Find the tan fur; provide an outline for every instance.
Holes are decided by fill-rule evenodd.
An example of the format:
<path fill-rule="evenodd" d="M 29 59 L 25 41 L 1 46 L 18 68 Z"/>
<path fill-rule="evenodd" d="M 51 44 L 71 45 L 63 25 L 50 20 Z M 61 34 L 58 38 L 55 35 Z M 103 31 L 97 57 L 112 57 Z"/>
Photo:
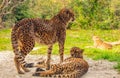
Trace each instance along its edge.
<path fill-rule="evenodd" d="M 32 62 L 31 64 L 26 63 L 25 58 L 28 53 L 32 50 L 35 45 L 35 42 L 37 42 L 41 44 L 47 45 L 48 46 L 46 66 L 48 70 L 50 66 L 50 63 L 51 55 L 53 44 L 55 44 L 57 41 L 59 46 L 60 62 L 62 62 L 64 58 L 63 59 L 64 53 L 64 46 L 66 35 L 66 26 L 72 19 L 72 21 L 74 20 L 74 16 L 73 12 L 69 9 L 65 8 L 63 8 L 59 13 L 49 20 L 45 19 L 35 18 L 27 18 L 22 20 L 15 24 L 15 25 L 12 30 L 11 37 L 12 44 L 13 50 L 15 54 L 15 58 L 14 59 L 15 63 L 18 73 L 23 74 L 23 72 L 19 69 L 21 68 L 25 71 L 29 72 L 27 71 L 29 70 L 25 68 L 30 67 L 32 66 Z"/>
<path fill-rule="evenodd" d="M 87 72 L 89 67 L 88 63 L 83 59 L 83 50 L 77 47 L 73 47 L 70 52 L 70 54 L 71 56 L 67 58 L 61 63 L 56 64 L 52 64 L 50 70 L 40 71 L 35 72 L 33 75 L 36 76 L 46 77 L 50 76 L 52 78 L 79 78 Z M 41 67 L 41 65 L 39 66 L 38 64 L 38 67 Z"/>
<path fill-rule="evenodd" d="M 120 45 L 120 41 L 112 42 L 106 42 L 101 39 L 97 36 L 93 36 L 93 38 L 92 38 L 94 42 L 94 46 L 95 48 L 106 49 L 112 49 L 113 46 Z"/>

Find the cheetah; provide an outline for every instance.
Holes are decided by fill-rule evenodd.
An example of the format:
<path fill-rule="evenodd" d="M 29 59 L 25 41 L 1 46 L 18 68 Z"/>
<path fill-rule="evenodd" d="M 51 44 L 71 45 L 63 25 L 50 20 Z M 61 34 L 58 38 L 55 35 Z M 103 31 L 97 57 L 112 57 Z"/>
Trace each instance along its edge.
<path fill-rule="evenodd" d="M 50 67 L 50 63 L 52 48 L 54 43 L 58 42 L 59 47 L 60 61 L 61 62 L 63 61 L 64 57 L 64 46 L 66 35 L 66 28 L 69 22 L 74 21 L 74 14 L 71 9 L 66 8 L 62 8 L 59 13 L 54 16 L 53 18 L 49 19 L 32 18 L 27 18 L 23 19 L 17 23 L 15 25 L 12 30 L 11 35 L 11 40 L 14 54 L 15 54 L 14 60 L 17 70 L 19 74 L 24 74 L 24 72 L 20 69 L 22 68 L 25 72 L 29 72 L 28 68 L 33 66 L 33 63 L 27 63 L 25 60 L 26 55 L 32 50 L 35 45 L 35 42 L 48 46 L 47 57 L 46 64 L 46 68 L 49 69 Z"/>
<path fill-rule="evenodd" d="M 42 66 L 42 64 L 44 65 L 44 63 L 40 63 L 38 63 L 37 67 L 39 67 L 35 70 L 37 71 L 32 75 L 35 76 L 45 77 L 56 78 L 79 78 L 83 75 L 88 71 L 89 66 L 87 62 L 87 60 L 86 62 L 83 58 L 83 52 L 84 50 L 77 47 L 73 47 L 72 49 L 71 47 L 70 54 L 71 56 L 67 58 L 61 63 L 55 64 L 51 64 L 51 66 L 50 70 L 45 70 L 41 68 Z"/>
<path fill-rule="evenodd" d="M 110 42 L 103 41 L 100 37 L 96 36 L 93 36 L 92 38 L 94 42 L 94 46 L 90 46 L 90 47 L 102 49 L 106 49 L 110 50 L 111 49 L 115 46 L 116 46 L 120 45 L 120 41 Z"/>

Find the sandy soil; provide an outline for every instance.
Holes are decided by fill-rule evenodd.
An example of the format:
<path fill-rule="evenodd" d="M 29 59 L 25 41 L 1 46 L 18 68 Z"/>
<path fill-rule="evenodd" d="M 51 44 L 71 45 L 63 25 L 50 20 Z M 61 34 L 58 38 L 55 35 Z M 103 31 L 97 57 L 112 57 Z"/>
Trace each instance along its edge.
<path fill-rule="evenodd" d="M 111 62 L 109 62 L 105 60 L 94 61 L 94 60 L 88 58 L 86 59 L 88 62 L 90 67 L 89 70 L 82 78 L 120 78 L 120 74 L 118 74 L 118 73 L 114 68 L 113 70 L 113 66 L 117 63 Z M 9 52 L 0 52 L 0 78 L 41 78 L 39 77 L 33 77 L 32 74 L 34 73 L 35 69 L 36 68 L 32 68 L 29 70 L 32 70 L 28 73 L 23 74 L 25 75 L 21 75 L 17 74 L 17 73 L 13 60 L 14 55 L 13 53 L 8 51 Z M 42 58 L 46 58 L 46 56 L 36 55 L 38 56 L 32 55 L 28 55 L 26 59 L 27 62 L 33 62 L 38 61 L 42 56 Z M 52 56 L 52 62 L 58 62 L 59 58 L 59 56 Z"/>

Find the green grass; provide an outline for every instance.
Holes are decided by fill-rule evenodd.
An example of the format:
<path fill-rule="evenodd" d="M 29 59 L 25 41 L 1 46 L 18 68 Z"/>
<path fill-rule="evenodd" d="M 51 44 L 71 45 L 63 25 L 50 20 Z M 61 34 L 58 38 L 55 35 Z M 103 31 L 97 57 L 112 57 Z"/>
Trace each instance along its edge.
<path fill-rule="evenodd" d="M 12 50 L 11 47 L 11 42 L 10 38 L 11 34 L 10 36 L 11 32 L 11 29 L 2 29 L 4 30 L 0 30 L 0 51 L 7 50 Z"/>
<path fill-rule="evenodd" d="M 110 61 L 114 61 L 118 63 L 116 66 L 113 67 L 117 69 L 120 70 L 120 46 L 116 46 L 112 48 L 114 49 L 110 50 L 104 50 L 92 48 L 86 48 L 86 46 L 92 46 L 93 44 L 92 38 L 90 38 L 94 35 L 96 35 L 102 38 L 103 40 L 108 41 L 116 41 L 120 39 L 120 34 L 119 36 L 120 31 L 118 30 L 79 30 L 75 29 L 77 30 L 67 30 L 67 35 L 65 45 L 65 54 L 69 54 L 69 51 L 71 47 L 76 46 L 80 47 L 81 48 L 85 49 L 84 55 L 88 56 L 89 57 L 95 59 L 93 60 L 106 59 Z M 3 29 L 5 30 L 0 30 L 0 51 L 7 50 L 12 50 L 11 45 L 10 37 L 11 29 Z M 36 47 L 39 47 L 39 49 L 31 52 L 31 54 L 47 54 L 47 46 L 36 44 Z M 52 54 L 59 55 L 59 51 L 58 53 L 59 47 L 58 49 L 58 44 L 56 43 L 53 48 Z"/>

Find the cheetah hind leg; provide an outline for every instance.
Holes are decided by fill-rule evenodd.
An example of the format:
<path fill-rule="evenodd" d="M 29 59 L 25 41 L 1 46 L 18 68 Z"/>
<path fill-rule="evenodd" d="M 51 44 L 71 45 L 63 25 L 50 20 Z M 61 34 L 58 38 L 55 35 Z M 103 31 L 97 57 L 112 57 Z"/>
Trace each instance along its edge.
<path fill-rule="evenodd" d="M 25 72 L 29 72 L 31 71 L 27 68 L 32 68 L 34 65 L 34 63 L 27 63 L 24 65 L 20 64 L 20 66 Z M 25 56 L 26 56 L 26 55 L 25 54 Z M 24 58 L 25 60 L 25 57 Z M 24 62 L 25 62 L 25 61 L 24 60 Z"/>
<path fill-rule="evenodd" d="M 31 71 L 27 68 L 31 68 L 34 67 L 34 63 L 27 63 L 24 65 L 20 64 L 22 65 L 20 65 L 22 69 L 26 72 L 30 72 Z M 24 58 L 25 58 L 25 57 L 24 56 Z"/>
<path fill-rule="evenodd" d="M 14 59 L 15 65 L 19 74 L 24 74 L 24 73 L 21 69 L 20 71 L 20 67 L 21 67 L 19 62 L 18 61 L 16 57 Z"/>
<path fill-rule="evenodd" d="M 30 70 L 26 68 L 30 68 L 34 67 L 34 63 L 27 63 L 24 61 L 27 54 L 33 49 L 34 45 L 35 45 L 34 40 L 26 40 L 29 42 L 23 43 L 26 41 L 20 41 L 22 42 L 24 46 L 21 47 L 21 54 L 22 52 L 24 56 L 22 64 L 23 63 L 22 65 L 21 63 L 21 67 L 25 72 L 29 72 Z M 28 37 L 27 39 L 32 39 Z M 25 39 L 24 38 L 24 40 L 25 40 Z M 28 43 L 29 43 L 29 44 L 28 45 Z M 29 46 L 30 45 L 32 46 Z M 26 54 L 25 55 L 25 53 L 26 53 Z M 25 62 L 25 63 L 24 64 L 24 62 Z"/>
<path fill-rule="evenodd" d="M 32 29 L 34 29 L 32 25 L 29 25 L 27 24 L 25 25 L 21 28 L 19 32 L 20 32 L 21 36 L 19 36 L 19 44 L 21 56 L 24 58 L 19 58 L 20 61 L 19 62 L 22 69 L 26 72 L 30 71 L 26 68 L 30 68 L 33 67 L 34 63 L 26 63 L 25 60 L 26 55 L 32 50 L 35 45 L 35 41 L 33 35 L 34 37 L 34 30 Z M 21 32 L 24 31 L 27 31 L 25 32 Z M 26 30 L 27 27 L 28 30 Z M 28 33 L 29 33 L 29 34 L 28 35 Z M 22 31 L 21 31 L 21 30 L 22 30 Z"/>

